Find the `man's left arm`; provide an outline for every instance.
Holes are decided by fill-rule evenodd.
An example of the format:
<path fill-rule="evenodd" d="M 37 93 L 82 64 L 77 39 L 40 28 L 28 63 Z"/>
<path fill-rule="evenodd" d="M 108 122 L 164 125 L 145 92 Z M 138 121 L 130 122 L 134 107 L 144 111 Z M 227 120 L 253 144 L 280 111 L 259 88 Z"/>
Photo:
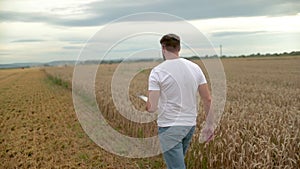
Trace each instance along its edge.
<path fill-rule="evenodd" d="M 146 104 L 146 110 L 151 113 L 153 113 L 157 110 L 158 106 L 158 102 L 160 94 L 160 90 L 149 90 L 148 93 L 148 100 Z"/>

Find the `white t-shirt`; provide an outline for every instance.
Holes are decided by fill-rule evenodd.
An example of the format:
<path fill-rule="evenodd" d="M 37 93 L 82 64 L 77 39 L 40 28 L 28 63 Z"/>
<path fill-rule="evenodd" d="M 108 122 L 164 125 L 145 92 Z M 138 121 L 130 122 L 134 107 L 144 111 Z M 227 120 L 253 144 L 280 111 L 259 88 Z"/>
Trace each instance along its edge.
<path fill-rule="evenodd" d="M 176 126 L 192 126 L 196 125 L 197 111 L 197 99 L 198 87 L 199 85 L 207 83 L 204 75 L 200 67 L 196 64 L 192 62 L 182 58 L 178 58 L 165 61 L 154 68 L 152 70 L 149 77 L 149 86 L 148 90 L 160 90 L 160 96 L 158 106 L 158 117 L 157 122 L 159 127 Z"/>

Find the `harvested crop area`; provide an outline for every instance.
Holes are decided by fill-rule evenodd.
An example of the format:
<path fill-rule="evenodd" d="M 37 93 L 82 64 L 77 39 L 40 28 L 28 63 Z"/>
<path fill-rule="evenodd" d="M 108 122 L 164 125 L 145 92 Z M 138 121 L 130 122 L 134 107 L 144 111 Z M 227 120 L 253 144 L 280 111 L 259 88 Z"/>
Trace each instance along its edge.
<path fill-rule="evenodd" d="M 68 89 L 58 85 L 49 80 L 44 72 L 38 69 L 0 70 L 0 91 L 1 95 L 0 100 L 0 157 L 1 159 L 0 168 L 125 168 L 136 168 L 140 165 L 147 166 L 148 161 L 142 160 L 132 160 L 112 155 L 99 147 L 91 141 L 82 129 L 74 111 L 73 107 L 71 91 Z"/>

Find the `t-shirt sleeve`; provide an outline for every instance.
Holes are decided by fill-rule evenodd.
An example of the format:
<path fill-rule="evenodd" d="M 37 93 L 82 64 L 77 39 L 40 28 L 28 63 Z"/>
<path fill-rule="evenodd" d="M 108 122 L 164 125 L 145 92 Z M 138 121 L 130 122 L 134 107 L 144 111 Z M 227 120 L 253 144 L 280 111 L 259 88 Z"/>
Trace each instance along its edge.
<path fill-rule="evenodd" d="M 153 69 L 150 74 L 149 77 L 148 90 L 160 90 L 159 79 L 158 73 Z"/>
<path fill-rule="evenodd" d="M 207 83 L 205 76 L 200 67 L 196 66 L 198 67 L 197 72 L 198 77 L 197 75 L 197 81 L 198 85 L 205 84 Z"/>

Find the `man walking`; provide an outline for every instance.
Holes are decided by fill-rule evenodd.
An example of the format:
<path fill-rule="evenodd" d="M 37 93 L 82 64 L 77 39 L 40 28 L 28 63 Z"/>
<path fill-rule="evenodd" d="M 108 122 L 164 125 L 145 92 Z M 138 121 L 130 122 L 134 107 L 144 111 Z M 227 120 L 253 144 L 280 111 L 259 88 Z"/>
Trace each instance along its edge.
<path fill-rule="evenodd" d="M 157 121 L 159 138 L 164 159 L 168 169 L 186 169 L 184 159 L 195 129 L 197 114 L 197 93 L 199 93 L 203 102 L 206 116 L 212 117 L 212 111 L 210 111 L 211 102 L 211 98 L 205 77 L 200 67 L 194 63 L 183 58 L 179 58 L 180 44 L 180 37 L 174 34 L 167 34 L 161 38 L 160 42 L 162 49 L 162 54 L 165 61 L 154 68 L 152 70 L 149 77 L 148 99 L 146 107 L 147 111 L 154 112 L 158 109 L 158 117 Z M 203 141 L 209 141 L 213 135 L 212 118 L 207 118 L 206 122 L 206 126 L 202 131 L 202 135 L 205 137 Z"/>

